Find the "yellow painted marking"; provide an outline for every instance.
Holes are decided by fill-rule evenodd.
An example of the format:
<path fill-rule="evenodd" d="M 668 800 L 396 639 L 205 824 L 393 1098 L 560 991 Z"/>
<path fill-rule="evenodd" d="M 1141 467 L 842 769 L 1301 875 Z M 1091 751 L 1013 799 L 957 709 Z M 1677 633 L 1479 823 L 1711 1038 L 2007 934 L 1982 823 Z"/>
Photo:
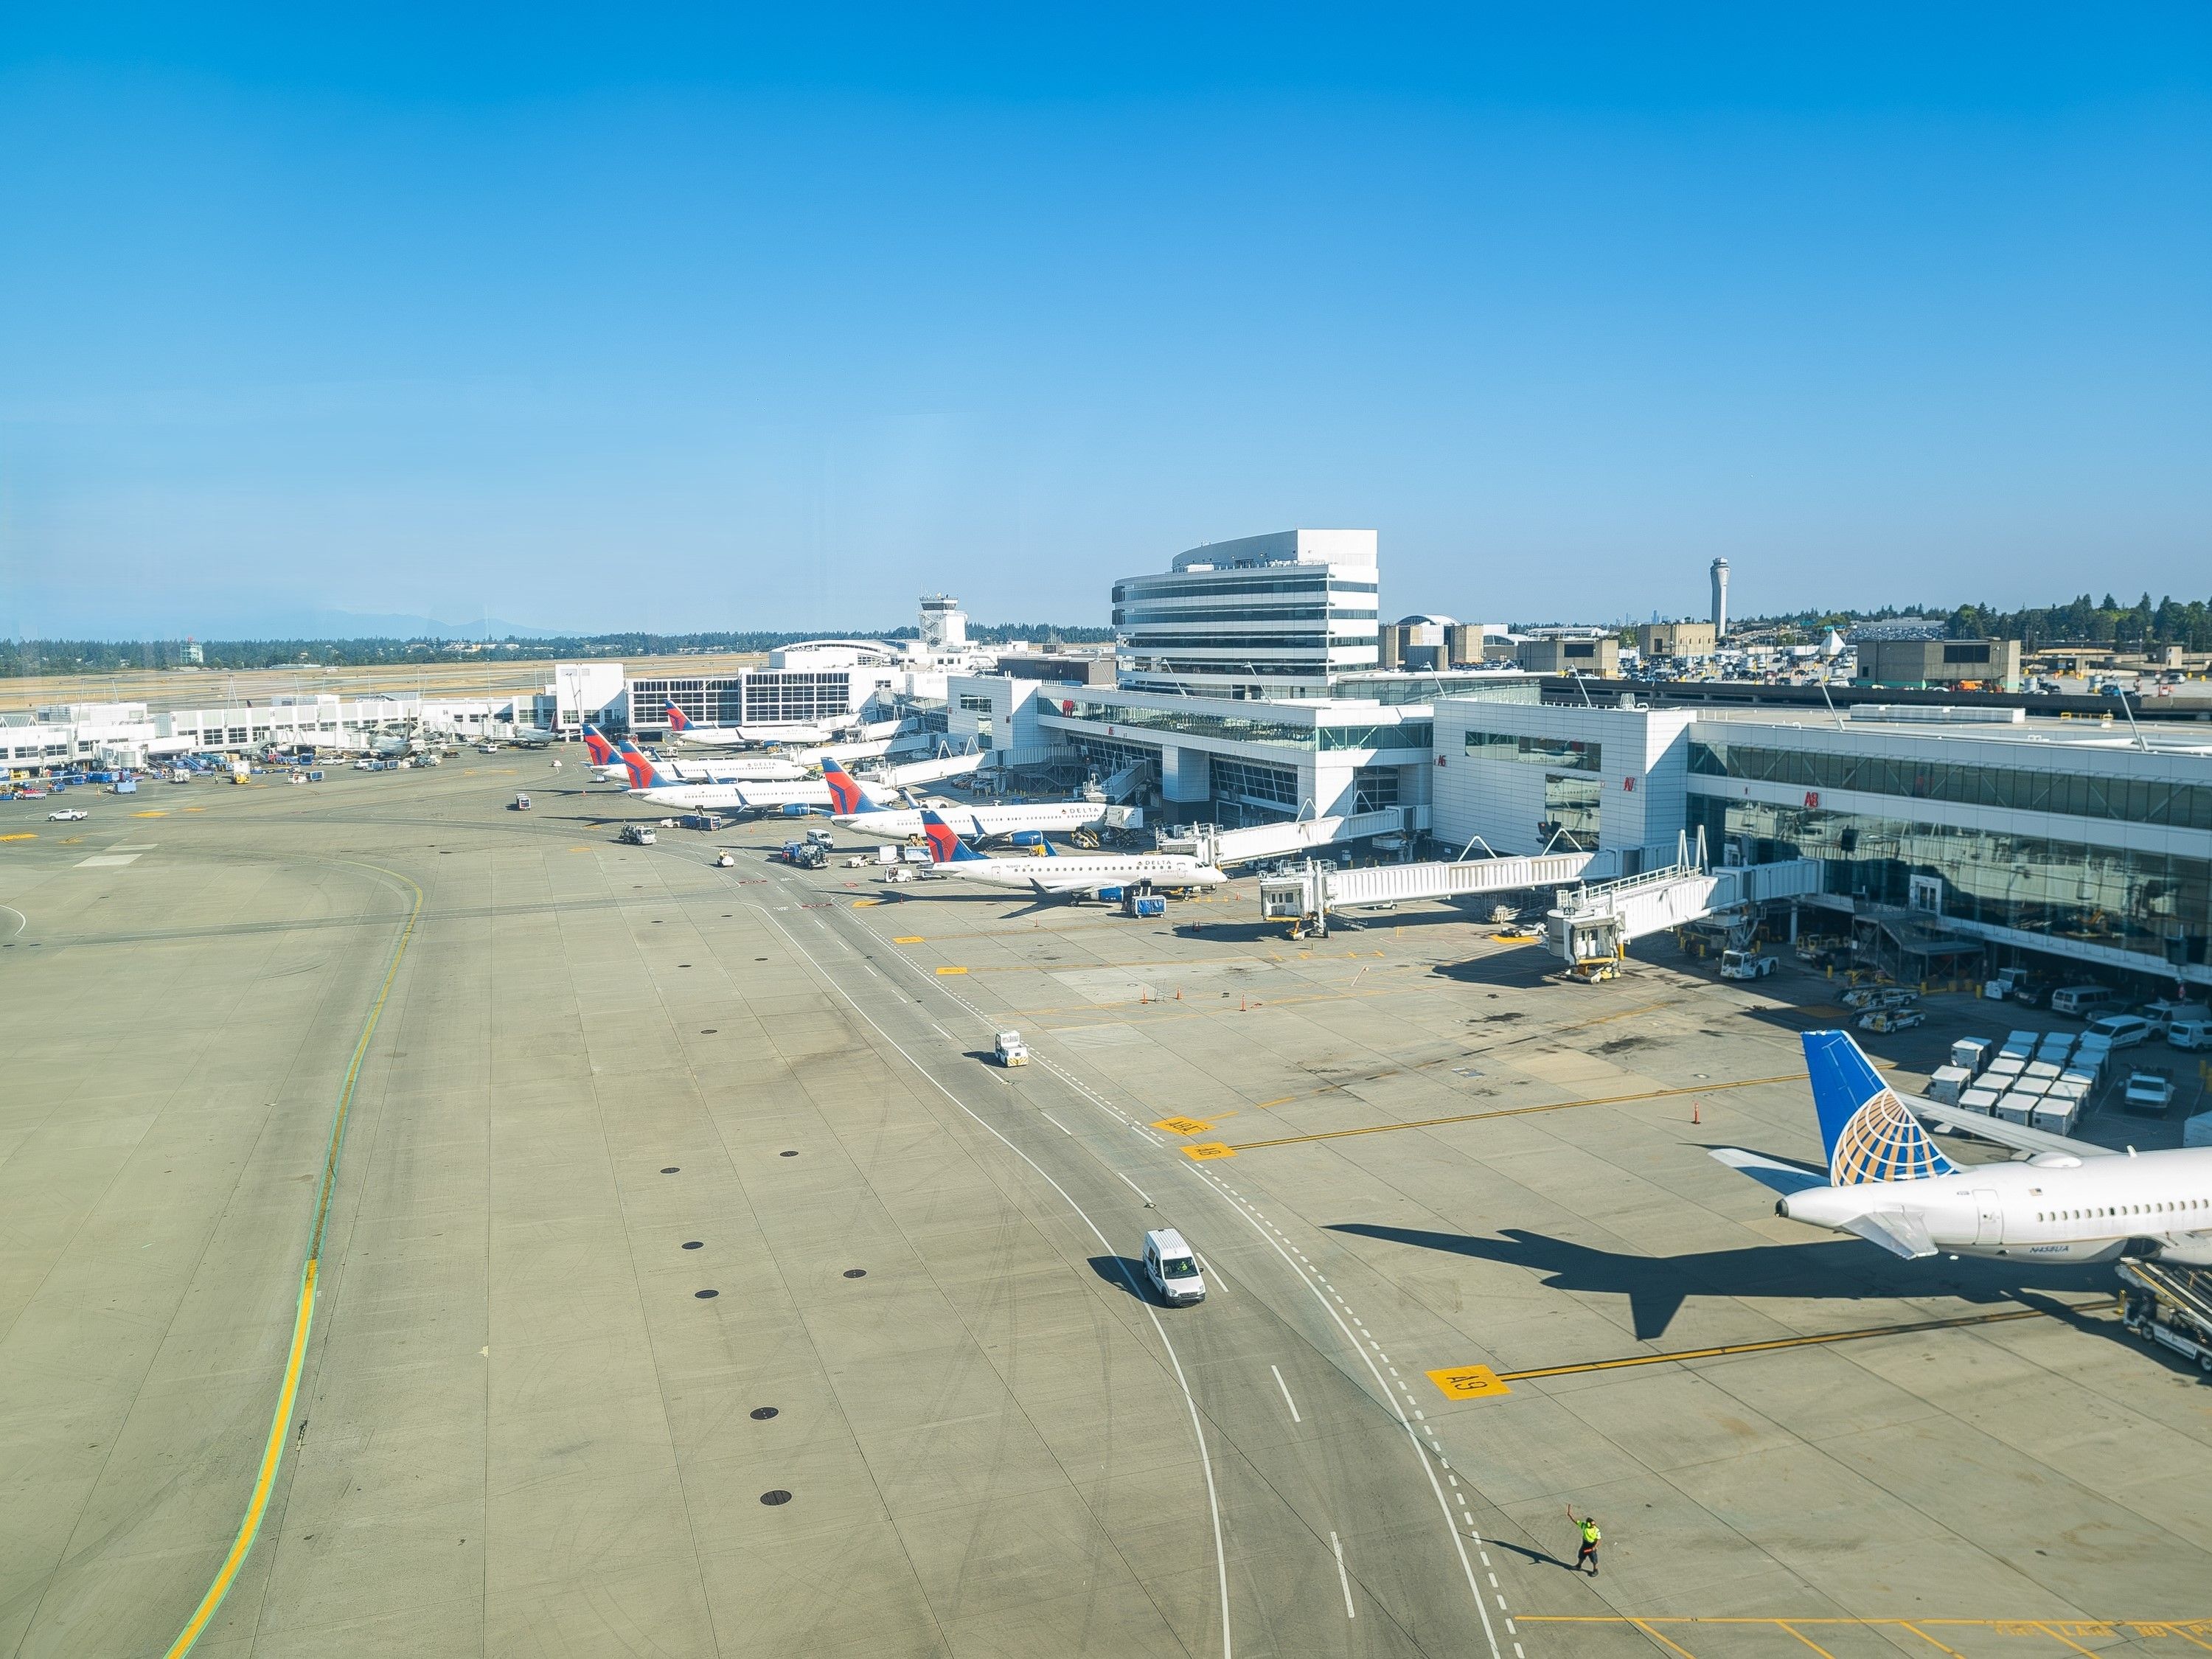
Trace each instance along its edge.
<path fill-rule="evenodd" d="M 1638 1630 L 1656 1642 L 1670 1650 L 1682 1659 L 1694 1659 L 1694 1656 L 1656 1631 L 1653 1630 L 1648 1623 L 1640 1620 L 1628 1620 Z"/>
<path fill-rule="evenodd" d="M 933 970 L 940 976 L 966 975 L 969 970 L 965 966 L 939 966 Z"/>
<path fill-rule="evenodd" d="M 188 806 L 183 809 L 185 812 L 201 812 L 207 809 L 200 806 Z"/>
<path fill-rule="evenodd" d="M 1211 1122 L 1184 1117 L 1170 1117 L 1153 1122 L 1152 1127 L 1185 1136 L 1204 1133 L 1214 1127 Z"/>
<path fill-rule="evenodd" d="M 135 818 L 154 818 L 168 815 L 166 809 L 153 809 L 132 812 L 130 816 Z"/>
<path fill-rule="evenodd" d="M 1952 1659 L 1964 1659 L 1964 1656 L 1947 1644 L 1942 1643 L 1910 1622 L 1903 1622 L 1901 1627 L 1940 1650 Z"/>
<path fill-rule="evenodd" d="M 1638 1355 L 1501 1373 L 1500 1381 L 1510 1382 L 1829 1344 L 1869 1338 L 2054 1316 L 2056 1310 L 2029 1308 L 1996 1312 L 1768 1340 L 1697 1349 Z M 2064 1304 L 2064 1311 L 2093 1310 L 2104 1304 L 2094 1302 Z"/>
<path fill-rule="evenodd" d="M 1510 1393 L 1510 1389 L 1490 1366 L 1474 1364 L 1459 1367 L 1429 1370 L 1425 1374 L 1447 1398 L 1455 1400 L 1500 1395 Z"/>
<path fill-rule="evenodd" d="M 266 1510 L 279 1468 L 297 1395 L 311 1328 L 320 1250 L 335 1186 L 348 1115 L 368 1045 L 377 1027 L 422 907 L 423 895 L 419 886 L 409 880 L 416 900 L 392 953 L 385 978 L 367 1018 L 341 1087 L 327 1147 L 315 1213 L 296 1303 L 295 1325 L 283 1379 L 248 1505 L 230 1548 L 208 1589 L 164 1658 L 180 1659 L 190 1652 L 214 1616 L 246 1560 Z M 363 866 L 404 880 L 397 872 Z"/>
<path fill-rule="evenodd" d="M 8 842 L 26 841 L 38 838 L 37 832 L 17 832 L 0 836 L 0 842 Z"/>
<path fill-rule="evenodd" d="M 565 849 L 573 853 L 588 852 L 592 849 L 584 845 L 574 845 Z"/>
<path fill-rule="evenodd" d="M 1235 1157 L 1236 1153 L 1233 1148 L 1219 1143 L 1200 1143 L 1186 1146 L 1182 1149 L 1185 1156 L 1195 1161 L 1204 1161 Z"/>
<path fill-rule="evenodd" d="M 878 898 L 861 898 L 852 901 L 852 908 L 867 908 L 879 905 L 884 902 Z"/>
<path fill-rule="evenodd" d="M 1796 1073 L 1769 1077 L 1644 1091 L 1613 1097 L 1599 1097 L 1322 1132 L 1237 1144 L 1238 1151 L 1346 1137 L 1428 1127 L 1510 1116 L 1538 1114 L 1588 1107 L 1711 1092 L 1800 1080 L 1808 1073 Z"/>
<path fill-rule="evenodd" d="M 1816 1653 L 1820 1655 L 1822 1659 L 1835 1659 L 1835 1656 L 1794 1628 L 1789 1622 L 1778 1620 L 1779 1627 Z"/>
<path fill-rule="evenodd" d="M 909 945 L 925 942 L 923 936 L 901 936 L 894 939 L 891 942 L 896 945 Z"/>

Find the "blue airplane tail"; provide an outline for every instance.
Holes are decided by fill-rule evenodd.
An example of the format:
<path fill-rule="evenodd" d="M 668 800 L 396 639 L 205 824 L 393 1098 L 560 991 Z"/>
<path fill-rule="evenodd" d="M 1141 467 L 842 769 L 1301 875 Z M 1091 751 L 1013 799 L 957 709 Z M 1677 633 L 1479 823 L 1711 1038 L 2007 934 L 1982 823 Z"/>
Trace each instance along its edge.
<path fill-rule="evenodd" d="M 1954 1173 L 1956 1168 L 1939 1150 L 1923 1126 L 1886 1085 L 1849 1034 L 1841 1030 L 1806 1031 L 1802 1039 L 1815 1109 L 1832 1185 L 1924 1179 Z"/>

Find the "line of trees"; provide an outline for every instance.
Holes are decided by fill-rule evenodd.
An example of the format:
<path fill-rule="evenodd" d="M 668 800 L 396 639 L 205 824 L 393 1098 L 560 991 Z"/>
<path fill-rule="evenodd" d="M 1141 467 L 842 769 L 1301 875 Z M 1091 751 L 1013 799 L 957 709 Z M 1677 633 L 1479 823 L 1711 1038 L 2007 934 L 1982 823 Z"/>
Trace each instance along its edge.
<path fill-rule="evenodd" d="M 641 632 L 507 639 L 489 643 L 419 638 L 213 640 L 198 642 L 199 661 L 189 662 L 183 643 L 176 641 L 55 640 L 0 641 L 0 678 L 30 678 L 198 666 L 211 670 L 241 671 L 305 665 L 351 667 L 417 664 L 757 653 L 818 638 L 912 638 L 918 631 L 910 624 L 893 630 L 736 631 L 668 635 Z M 970 625 L 970 639 L 988 645 L 1012 640 L 1086 643 L 1112 641 L 1111 629 L 1036 623 Z"/>
<path fill-rule="evenodd" d="M 2068 644 L 2106 646 L 2128 650 L 2174 645 L 2193 652 L 2212 651 L 2212 601 L 2165 599 L 2154 602 L 2147 592 L 2134 604 L 2124 604 L 2108 592 L 2100 601 L 2087 592 L 2062 605 L 2013 610 L 1978 604 L 1802 612 L 1736 619 L 1731 629 L 1768 628 L 1797 630 L 1812 636 L 1831 627 L 1847 631 L 1857 624 L 1921 616 L 1941 623 L 1947 637 L 2021 639 L 2027 649 Z"/>

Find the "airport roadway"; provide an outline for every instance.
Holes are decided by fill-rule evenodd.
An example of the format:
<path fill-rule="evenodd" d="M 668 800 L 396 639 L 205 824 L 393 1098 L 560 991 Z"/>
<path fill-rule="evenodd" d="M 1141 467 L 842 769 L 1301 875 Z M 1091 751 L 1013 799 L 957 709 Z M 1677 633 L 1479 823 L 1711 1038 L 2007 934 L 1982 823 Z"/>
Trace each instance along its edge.
<path fill-rule="evenodd" d="M 0 1108 L 0 1655 L 1686 1655 L 2197 1651 L 2212 1646 L 2212 1416 L 2197 1380 L 2110 1339 L 2101 1279 L 1917 1279 L 1852 1241 L 1810 1243 L 1705 1155 L 1692 1103 L 1762 1150 L 1802 1155 L 1809 1132 L 1786 1011 L 1656 969 L 1620 997 L 1541 985 L 1498 952 L 1471 975 L 1464 923 L 1377 929 L 1297 952 L 1254 926 L 1249 888 L 1154 924 L 787 867 L 766 856 L 781 825 L 735 831 L 736 869 L 710 868 L 706 838 L 672 831 L 645 849 L 611 839 L 633 807 L 527 755 L 303 787 L 192 785 L 95 800 L 86 824 L 0 824 L 0 1004 L 14 1084 Z M 1172 1224 L 1198 1248 L 1212 1291 L 1199 1308 L 1157 1306 L 1135 1266 L 1144 1231 Z M 1566 1507 L 1600 1511 L 1606 1576 L 1574 1577 Z M 1010 1072 L 987 1062 L 994 1029 L 1016 1024 L 1036 1059 Z M 1427 1374 L 1481 1364 L 1509 1381 L 1472 1394 Z"/>

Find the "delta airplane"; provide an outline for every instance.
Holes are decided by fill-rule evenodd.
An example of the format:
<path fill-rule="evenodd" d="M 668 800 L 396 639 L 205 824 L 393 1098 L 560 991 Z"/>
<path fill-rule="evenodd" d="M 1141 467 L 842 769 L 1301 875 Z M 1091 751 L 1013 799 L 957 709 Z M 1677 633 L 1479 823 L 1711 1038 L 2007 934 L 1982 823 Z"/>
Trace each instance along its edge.
<path fill-rule="evenodd" d="M 1060 856 L 1047 846 L 1044 855 L 994 859 L 973 852 L 935 810 L 924 808 L 921 815 L 936 873 L 1033 893 L 1039 896 L 1073 896 L 1108 886 L 1152 886 L 1164 888 L 1202 888 L 1222 885 L 1228 879 L 1220 870 L 1183 854 L 1117 854 Z"/>
<path fill-rule="evenodd" d="M 1070 830 L 1103 822 L 1108 809 L 1105 802 L 1073 801 L 1011 805 L 969 806 L 947 802 L 933 806 L 939 817 L 962 836 L 979 841 L 1009 836 L 1033 836 L 1056 830 Z M 885 807 L 876 805 L 832 756 L 823 760 L 822 776 L 831 795 L 831 818 L 840 825 L 891 837 L 908 837 L 924 835 L 923 810 L 917 807 Z"/>
<path fill-rule="evenodd" d="M 728 782 L 741 781 L 797 781 L 805 779 L 805 769 L 789 759 L 772 757 L 726 757 L 691 762 L 661 760 L 655 763 L 662 772 L 679 783 Z M 606 780 L 628 784 L 629 774 L 622 752 L 635 746 L 628 737 L 613 743 L 589 724 L 582 729 L 591 770 Z"/>
<path fill-rule="evenodd" d="M 737 748 L 771 744 L 826 744 L 835 734 L 834 730 L 817 726 L 704 726 L 698 725 L 672 702 L 665 708 L 672 736 L 682 743 L 707 747 Z"/>
<path fill-rule="evenodd" d="M 1711 1156 L 1782 1194 L 1775 1211 L 1784 1218 L 1858 1236 L 1908 1260 L 1945 1254 L 2097 1264 L 2126 1255 L 2192 1266 L 2212 1265 L 2212 1147 L 2124 1153 L 2002 1120 L 1963 1116 L 1957 1108 L 1897 1093 L 1884 1084 L 1848 1032 L 1808 1031 L 1802 1038 L 1827 1164 L 1826 1176 L 1735 1148 L 1714 1148 Z M 1954 1164 L 1936 1146 L 1923 1121 L 1958 1126 L 2016 1151 L 2020 1159 L 1966 1166 Z"/>
<path fill-rule="evenodd" d="M 629 794 L 659 805 L 723 811 L 765 811 L 786 805 L 828 806 L 832 803 L 828 787 L 819 781 L 787 783 L 686 782 L 670 775 L 659 764 L 626 741 L 618 752 L 628 771 Z"/>

